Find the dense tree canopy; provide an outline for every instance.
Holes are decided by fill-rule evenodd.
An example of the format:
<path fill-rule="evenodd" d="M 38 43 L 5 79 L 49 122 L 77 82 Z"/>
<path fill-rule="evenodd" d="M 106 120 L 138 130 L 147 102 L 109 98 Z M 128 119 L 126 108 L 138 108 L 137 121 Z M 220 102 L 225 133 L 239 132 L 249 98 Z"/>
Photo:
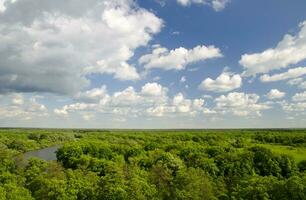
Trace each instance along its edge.
<path fill-rule="evenodd" d="M 78 130 L 59 130 L 1 129 L 0 134 L 0 200 L 30 200 L 34 199 L 51 200 L 93 200 L 103 199 L 107 200 L 140 199 L 171 199 L 175 200 L 192 199 L 212 200 L 216 199 L 233 200 L 247 199 L 254 200 L 264 200 L 268 199 L 279 200 L 306 200 L 306 130 L 254 130 L 166 131 L 118 131 Z M 57 161 L 46 161 L 35 158 L 22 162 L 22 153 L 28 151 L 59 144 L 63 145 L 57 151 Z"/>

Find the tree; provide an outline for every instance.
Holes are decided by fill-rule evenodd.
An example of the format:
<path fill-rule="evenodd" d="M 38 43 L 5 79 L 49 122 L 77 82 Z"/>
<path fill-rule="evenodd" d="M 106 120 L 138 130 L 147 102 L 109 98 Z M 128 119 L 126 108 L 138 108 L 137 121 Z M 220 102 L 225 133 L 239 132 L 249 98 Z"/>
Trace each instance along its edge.
<path fill-rule="evenodd" d="M 306 160 L 302 160 L 302 161 L 298 163 L 298 167 L 300 172 L 305 172 L 306 170 Z"/>
<path fill-rule="evenodd" d="M 279 166 L 279 164 L 276 158 L 269 149 L 262 147 L 260 147 L 256 146 L 258 147 L 253 147 L 250 149 L 254 154 L 253 161 L 256 173 L 262 176 L 270 176 L 268 175 L 279 176 L 281 173 L 281 169 Z"/>
<path fill-rule="evenodd" d="M 4 185 L 6 195 L 6 199 L 11 200 L 34 200 L 34 199 L 31 195 L 30 191 L 23 187 L 21 187 L 12 183 L 9 183 Z"/>
<path fill-rule="evenodd" d="M 174 179 L 173 181 L 174 187 L 174 194 L 172 194 L 171 199 L 185 200 L 189 199 L 198 200 L 206 199 L 204 200 L 211 200 L 216 199 L 216 198 L 213 193 L 213 187 L 208 177 L 203 170 L 199 169 L 191 168 L 189 168 L 185 170 L 181 170 Z"/>

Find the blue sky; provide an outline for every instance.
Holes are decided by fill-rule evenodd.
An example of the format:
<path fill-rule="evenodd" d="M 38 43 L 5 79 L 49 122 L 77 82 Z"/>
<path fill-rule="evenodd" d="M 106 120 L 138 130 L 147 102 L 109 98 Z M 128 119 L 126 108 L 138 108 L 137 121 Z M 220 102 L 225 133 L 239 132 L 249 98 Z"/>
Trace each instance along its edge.
<path fill-rule="evenodd" d="M 219 128 L 306 127 L 306 2 L 302 0 L 289 1 L 214 0 L 93 0 L 85 1 L 79 0 L 59 1 L 42 0 L 39 4 L 34 0 L 0 0 L 0 126 L 107 128 Z"/>

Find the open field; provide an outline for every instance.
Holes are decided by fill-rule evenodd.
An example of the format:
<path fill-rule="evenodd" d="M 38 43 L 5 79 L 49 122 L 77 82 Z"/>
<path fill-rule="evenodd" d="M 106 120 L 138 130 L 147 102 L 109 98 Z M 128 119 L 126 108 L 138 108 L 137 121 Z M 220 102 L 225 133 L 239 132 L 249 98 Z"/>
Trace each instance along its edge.
<path fill-rule="evenodd" d="M 140 130 L 104 130 L 40 129 L 0 129 L 0 199 L 115 199 L 278 199 L 306 199 L 306 130 L 301 129 L 283 130 Z M 25 152 L 58 145 L 57 161 L 46 161 L 35 158 L 28 160 L 26 165 L 22 160 Z"/>

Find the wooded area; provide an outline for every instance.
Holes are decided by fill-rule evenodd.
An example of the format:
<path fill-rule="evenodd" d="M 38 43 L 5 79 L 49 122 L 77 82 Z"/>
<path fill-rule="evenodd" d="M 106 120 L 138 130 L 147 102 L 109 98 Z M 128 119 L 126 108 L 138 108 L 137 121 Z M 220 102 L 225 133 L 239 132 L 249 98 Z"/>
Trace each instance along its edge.
<path fill-rule="evenodd" d="M 52 200 L 119 199 L 215 199 L 244 199 L 263 200 L 267 199 L 282 200 L 306 200 L 306 130 L 193 130 L 92 130 L 10 129 L 0 129 L 0 200 L 26 200 L 35 199 Z M 59 144 L 63 145 L 57 152 L 57 161 L 46 161 L 35 158 L 30 159 L 26 164 L 22 161 L 23 153 L 29 151 Z"/>

